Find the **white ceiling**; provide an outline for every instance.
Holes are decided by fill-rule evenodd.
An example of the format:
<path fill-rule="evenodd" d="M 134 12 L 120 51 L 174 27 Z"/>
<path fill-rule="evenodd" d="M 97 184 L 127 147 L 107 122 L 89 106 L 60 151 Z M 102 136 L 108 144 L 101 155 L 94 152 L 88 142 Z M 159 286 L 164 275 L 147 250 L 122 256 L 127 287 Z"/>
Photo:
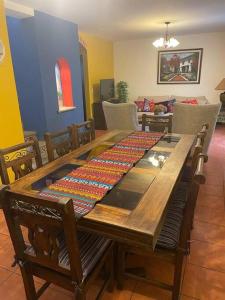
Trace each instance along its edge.
<path fill-rule="evenodd" d="M 165 28 L 164 21 L 171 21 L 170 32 L 176 35 L 209 32 L 225 31 L 225 0 L 13 0 L 14 2 L 19 3 L 64 19 L 69 20 L 79 25 L 79 30 L 83 31 L 112 40 L 131 39 L 145 37 L 154 37 L 164 32 Z"/>

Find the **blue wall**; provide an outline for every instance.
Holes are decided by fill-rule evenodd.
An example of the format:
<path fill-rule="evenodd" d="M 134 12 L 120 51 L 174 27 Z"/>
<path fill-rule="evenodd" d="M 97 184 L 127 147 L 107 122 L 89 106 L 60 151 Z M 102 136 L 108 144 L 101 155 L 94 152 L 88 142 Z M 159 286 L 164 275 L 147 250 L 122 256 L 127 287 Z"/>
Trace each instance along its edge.
<path fill-rule="evenodd" d="M 72 123 L 77 123 L 83 121 L 83 112 L 82 89 L 79 45 L 78 30 L 77 26 L 73 23 L 36 11 L 34 17 L 28 19 L 18 20 L 11 17 L 7 19 L 11 48 L 15 75 L 20 104 L 23 123 L 26 130 L 36 130 L 40 138 L 46 131 L 59 130 Z M 55 76 L 55 65 L 59 57 L 64 57 L 70 65 L 73 85 L 73 97 L 76 107 L 74 110 L 58 113 L 58 103 Z"/>
<path fill-rule="evenodd" d="M 18 95 L 24 130 L 34 130 L 42 134 L 46 129 L 47 125 L 44 112 L 44 103 L 40 69 L 39 65 L 38 52 L 35 35 L 34 18 L 30 18 L 21 20 L 11 17 L 7 17 L 7 21 L 10 43 L 12 57 Z"/>

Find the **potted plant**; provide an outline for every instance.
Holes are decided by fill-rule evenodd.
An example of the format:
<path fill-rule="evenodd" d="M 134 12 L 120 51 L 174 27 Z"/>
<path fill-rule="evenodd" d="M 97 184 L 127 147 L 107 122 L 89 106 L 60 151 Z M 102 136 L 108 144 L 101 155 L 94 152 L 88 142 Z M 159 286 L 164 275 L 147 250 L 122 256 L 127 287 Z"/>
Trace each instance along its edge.
<path fill-rule="evenodd" d="M 165 106 L 161 104 L 157 105 L 155 105 L 154 112 L 155 115 L 161 115 L 165 114 L 165 113 L 167 110 Z"/>
<path fill-rule="evenodd" d="M 120 102 L 125 103 L 128 101 L 128 84 L 124 81 L 119 81 L 117 84 L 117 93 L 118 97 L 120 100 Z"/>

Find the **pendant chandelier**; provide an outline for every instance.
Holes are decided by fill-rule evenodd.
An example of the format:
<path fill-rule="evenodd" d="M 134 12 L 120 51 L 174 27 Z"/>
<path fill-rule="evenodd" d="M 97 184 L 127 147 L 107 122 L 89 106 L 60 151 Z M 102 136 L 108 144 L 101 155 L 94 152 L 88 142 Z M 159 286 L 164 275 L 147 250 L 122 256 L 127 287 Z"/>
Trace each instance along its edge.
<path fill-rule="evenodd" d="M 173 48 L 179 45 L 179 41 L 173 37 L 170 37 L 168 30 L 168 25 L 171 23 L 169 22 L 165 22 L 166 27 L 166 31 L 164 37 L 162 37 L 154 41 L 153 44 L 156 48 Z"/>

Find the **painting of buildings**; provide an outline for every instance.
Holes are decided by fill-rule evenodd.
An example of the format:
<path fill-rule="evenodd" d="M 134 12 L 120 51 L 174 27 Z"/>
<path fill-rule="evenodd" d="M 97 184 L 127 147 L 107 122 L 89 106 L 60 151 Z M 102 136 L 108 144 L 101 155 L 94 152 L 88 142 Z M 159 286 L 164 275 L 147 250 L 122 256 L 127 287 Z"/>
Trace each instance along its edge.
<path fill-rule="evenodd" d="M 203 49 L 187 49 L 189 50 L 163 51 L 159 51 L 158 56 L 158 77 L 157 84 L 174 84 L 187 83 L 191 84 L 196 83 L 200 83 L 201 66 L 202 56 Z"/>

